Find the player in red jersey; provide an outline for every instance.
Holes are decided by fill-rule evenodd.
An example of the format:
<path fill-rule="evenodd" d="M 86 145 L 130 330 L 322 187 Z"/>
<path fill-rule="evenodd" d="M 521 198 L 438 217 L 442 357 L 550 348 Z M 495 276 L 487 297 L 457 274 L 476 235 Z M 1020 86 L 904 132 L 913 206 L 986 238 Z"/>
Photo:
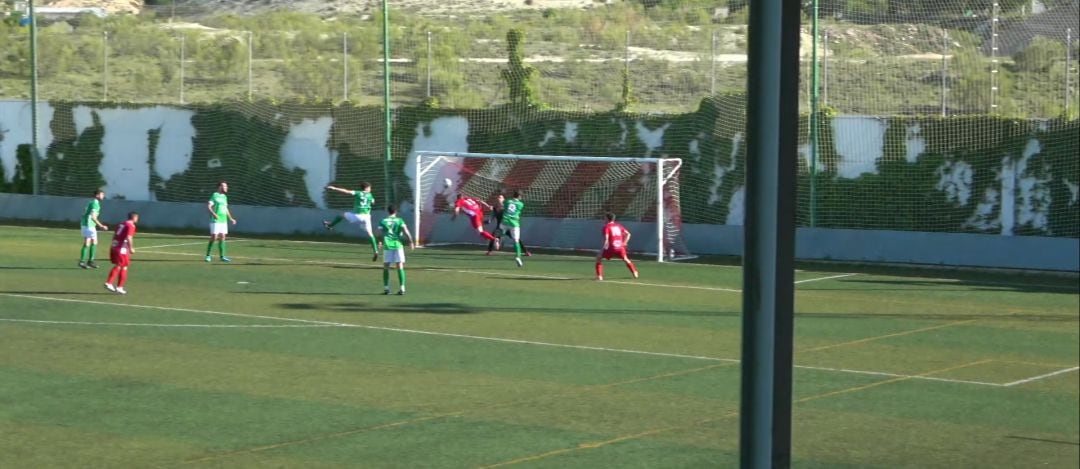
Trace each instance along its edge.
<path fill-rule="evenodd" d="M 615 217 L 614 213 L 609 212 L 605 215 L 607 222 L 602 230 L 604 237 L 603 247 L 597 255 L 595 267 L 597 280 L 603 280 L 603 269 L 602 260 L 609 260 L 613 257 L 618 257 L 622 259 L 632 274 L 634 278 L 638 278 L 639 274 L 633 263 L 628 257 L 626 249 L 631 236 L 631 233 L 623 226 L 615 221 Z"/>
<path fill-rule="evenodd" d="M 464 213 L 470 217 L 472 225 L 484 239 L 495 242 L 495 249 L 498 249 L 499 243 L 498 238 L 485 231 L 483 227 L 483 214 L 485 208 L 491 211 L 492 207 L 484 201 L 458 194 L 454 207 L 454 213 L 451 220 L 455 219 L 459 213 Z"/>
<path fill-rule="evenodd" d="M 136 232 L 136 224 L 139 218 L 139 214 L 135 212 L 130 212 L 126 221 L 117 226 L 110 249 L 110 260 L 113 266 L 104 285 L 107 290 L 120 294 L 126 294 L 124 287 L 126 280 L 128 267 L 130 263 L 130 256 L 134 253 L 133 238 Z"/>

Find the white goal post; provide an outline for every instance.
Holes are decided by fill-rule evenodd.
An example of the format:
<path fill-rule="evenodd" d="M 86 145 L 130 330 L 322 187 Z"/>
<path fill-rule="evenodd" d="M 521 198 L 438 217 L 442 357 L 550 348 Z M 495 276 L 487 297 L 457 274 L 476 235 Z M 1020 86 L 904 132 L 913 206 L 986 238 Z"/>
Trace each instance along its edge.
<path fill-rule="evenodd" d="M 679 191 L 679 178 L 683 160 L 676 158 L 639 158 L 529 155 L 418 151 L 415 158 L 413 220 L 418 245 L 473 243 L 486 243 L 467 222 L 448 223 L 458 194 L 493 203 L 498 193 L 504 193 L 508 199 L 514 190 L 520 190 L 525 207 L 522 222 L 522 241 L 529 247 L 596 251 L 602 244 L 601 231 L 606 211 L 615 213 L 618 221 L 634 234 L 630 243 L 630 252 L 655 254 L 658 261 L 692 258 L 683 239 Z"/>

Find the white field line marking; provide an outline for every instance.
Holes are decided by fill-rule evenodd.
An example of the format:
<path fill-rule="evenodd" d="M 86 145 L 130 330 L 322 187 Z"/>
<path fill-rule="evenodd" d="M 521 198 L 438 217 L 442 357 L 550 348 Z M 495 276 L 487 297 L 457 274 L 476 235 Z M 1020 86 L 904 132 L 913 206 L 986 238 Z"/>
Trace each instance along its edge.
<path fill-rule="evenodd" d="M 532 278 L 552 280 L 591 280 L 591 278 L 579 277 L 549 276 L 530 274 L 520 274 L 505 272 L 497 272 L 466 270 L 447 268 L 416 268 L 416 270 L 441 272 L 449 272 L 522 278 Z M 379 268 L 381 264 L 377 263 L 365 264 L 365 263 L 312 260 L 302 260 L 278 258 L 230 256 L 234 259 L 242 259 L 258 261 L 291 262 L 316 265 L 361 266 L 366 266 L 374 268 Z M 613 283 L 631 285 L 670 288 L 697 289 L 702 290 L 738 293 L 742 290 L 715 287 L 680 285 L 659 284 L 639 282 L 621 281 L 611 281 L 605 280 L 604 283 Z M 157 254 L 203 257 L 201 253 L 183 253 L 160 251 L 148 251 L 144 248 L 138 252 Z"/>
<path fill-rule="evenodd" d="M 1071 367 L 1040 375 L 1024 379 L 1019 380 L 1004 384 L 1005 387 L 1009 387 L 1032 382 L 1043 379 L 1051 377 L 1058 375 L 1080 370 L 1080 367 Z"/>
<path fill-rule="evenodd" d="M 629 354 L 660 357 L 732 363 L 740 363 L 739 359 L 625 349 L 594 346 L 565 344 L 517 339 L 504 338 L 380 326 L 300 319 L 296 318 L 224 312 L 183 308 L 105 302 L 18 294 L 0 293 L 0 296 L 5 296 L 28 299 L 94 304 L 215 315 L 242 317 L 288 321 L 327 326 L 349 327 L 362 329 L 465 339 L 547 347 Z M 1004 384 L 975 381 L 871 371 L 799 365 L 794 365 L 794 368 L 843 373 L 956 383 L 1000 387 Z"/>
<path fill-rule="evenodd" d="M 159 245 L 142 247 L 137 246 L 140 250 L 144 250 L 162 248 L 174 247 L 196 245 L 204 245 L 208 242 L 204 241 L 195 242 L 174 244 Z M 250 241 L 249 239 L 229 239 L 228 242 L 231 243 L 235 243 L 239 242 Z"/>
<path fill-rule="evenodd" d="M 817 278 L 813 278 L 796 281 L 795 280 L 794 284 L 798 284 L 818 281 L 834 279 L 849 277 L 859 275 L 855 273 L 848 273 L 844 274 L 823 277 Z"/>
<path fill-rule="evenodd" d="M 96 322 L 41 320 L 0 318 L 0 321 L 7 322 L 64 325 L 116 326 L 131 327 L 159 327 L 166 328 L 170 327 L 191 328 L 302 328 L 341 327 L 336 325 L 304 324 L 289 324 L 267 325 L 263 324 L 245 325 L 205 324 L 170 324 L 136 323 Z"/>
<path fill-rule="evenodd" d="M 882 372 L 859 370 L 840 368 L 823 367 L 800 365 L 795 365 L 794 368 L 820 371 L 845 373 L 886 377 L 922 380 L 968 384 L 997 387 L 1003 387 L 1007 385 L 998 383 L 935 377 L 926 375 L 911 375 Z"/>

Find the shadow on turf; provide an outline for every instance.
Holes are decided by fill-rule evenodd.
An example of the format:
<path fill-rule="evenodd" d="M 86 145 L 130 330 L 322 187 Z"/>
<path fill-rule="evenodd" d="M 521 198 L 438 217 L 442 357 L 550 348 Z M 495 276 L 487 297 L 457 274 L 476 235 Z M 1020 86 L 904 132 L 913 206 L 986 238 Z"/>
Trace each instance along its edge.
<path fill-rule="evenodd" d="M 828 290 L 851 291 L 888 291 L 892 292 L 901 291 L 1006 291 L 1030 293 L 1041 293 L 1074 294 L 1080 293 L 1080 285 L 1027 285 L 1020 283 L 1010 283 L 962 279 L 947 281 L 938 281 L 921 279 L 901 280 L 889 280 L 861 279 L 857 277 L 841 279 L 840 283 L 849 284 L 874 285 L 882 285 L 882 288 L 870 288 L 856 287 L 850 288 L 821 286 L 811 285 L 798 287 L 799 290 Z M 889 287 L 906 287 L 901 290 Z M 928 287 L 926 288 L 910 288 L 912 287 Z"/>
<path fill-rule="evenodd" d="M 1039 442 L 1057 444 L 1076 446 L 1080 446 L 1080 442 L 1064 441 L 1039 438 L 1028 437 L 1011 435 L 1006 435 L 1005 438 L 1022 440 Z"/>
<path fill-rule="evenodd" d="M 309 303 L 282 303 L 277 305 L 286 309 L 301 310 L 315 310 L 339 312 L 361 312 L 368 313 L 377 312 L 447 314 L 469 314 L 479 312 L 478 310 L 454 303 L 427 303 L 396 305 L 356 303 L 317 304 Z M 375 296 L 382 296 L 381 292 Z"/>
<path fill-rule="evenodd" d="M 16 266 L 0 266 L 0 270 L 78 270 L 78 266 L 72 267 L 38 267 Z"/>

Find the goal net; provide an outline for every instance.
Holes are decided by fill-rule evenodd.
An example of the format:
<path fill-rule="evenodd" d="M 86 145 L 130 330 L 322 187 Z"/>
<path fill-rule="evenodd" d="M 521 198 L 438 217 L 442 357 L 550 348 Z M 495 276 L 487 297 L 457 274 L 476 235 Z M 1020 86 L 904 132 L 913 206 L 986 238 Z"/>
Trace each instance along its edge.
<path fill-rule="evenodd" d="M 414 224 L 420 244 L 430 245 L 485 242 L 466 220 L 450 221 L 457 194 L 493 203 L 500 191 L 508 196 L 515 190 L 520 190 L 524 207 L 521 239 L 527 246 L 571 250 L 596 250 L 602 246 L 601 231 L 605 213 L 614 212 L 618 221 L 634 234 L 630 244 L 631 252 L 653 255 L 660 261 L 675 260 L 691 257 L 683 239 L 679 188 L 681 159 L 655 158 L 617 158 L 492 154 L 419 151 L 416 158 L 414 196 Z"/>

